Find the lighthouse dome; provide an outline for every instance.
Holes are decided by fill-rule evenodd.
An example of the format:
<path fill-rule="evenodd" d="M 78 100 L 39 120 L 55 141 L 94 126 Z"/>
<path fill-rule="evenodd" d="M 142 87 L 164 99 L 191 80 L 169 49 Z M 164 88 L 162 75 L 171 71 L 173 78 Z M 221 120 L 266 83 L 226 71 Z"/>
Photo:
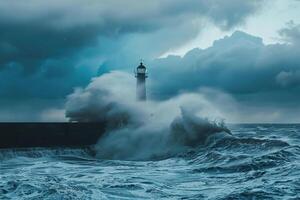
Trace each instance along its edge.
<path fill-rule="evenodd" d="M 146 68 L 143 64 L 142 61 L 139 66 L 137 68 L 137 73 L 146 73 Z"/>
<path fill-rule="evenodd" d="M 142 61 L 138 67 L 139 68 L 147 68 L 143 65 Z"/>

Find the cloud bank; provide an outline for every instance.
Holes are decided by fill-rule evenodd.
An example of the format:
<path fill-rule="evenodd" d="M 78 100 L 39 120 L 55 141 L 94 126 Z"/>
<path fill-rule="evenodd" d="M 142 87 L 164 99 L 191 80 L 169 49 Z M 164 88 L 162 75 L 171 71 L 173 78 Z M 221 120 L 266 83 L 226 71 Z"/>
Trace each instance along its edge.
<path fill-rule="evenodd" d="M 206 18 L 222 28 L 228 29 L 244 21 L 246 17 L 256 11 L 261 4 L 258 0 L 248 2 L 233 0 L 225 3 L 219 0 L 210 1 L 198 0 L 178 1 L 165 0 L 161 1 L 157 0 L 145 2 L 134 0 L 119 1 L 115 0 L 110 1 L 106 0 L 96 1 L 91 0 L 87 1 L 81 0 L 46 1 L 30 0 L 25 2 L 21 2 L 16 0 L 5 0 L 0 2 L 0 26 L 1 30 L 0 37 L 0 66 L 2 68 L 11 63 L 18 63 L 22 65 L 26 71 L 30 71 L 39 66 L 48 59 L 59 59 L 72 56 L 83 48 L 94 46 L 102 41 L 98 41 L 100 36 L 111 38 L 118 37 L 132 33 L 144 33 L 171 28 L 179 24 L 185 24 L 189 21 L 194 21 L 199 19 Z M 235 15 L 231 15 L 232 11 L 235 11 Z"/>
<path fill-rule="evenodd" d="M 153 79 L 151 87 L 154 92 L 153 96 L 159 98 L 163 97 L 167 98 L 183 91 L 193 91 L 200 87 L 207 87 L 216 88 L 230 94 L 239 104 L 245 110 L 250 113 L 260 109 L 265 113 L 265 117 L 257 117 L 257 121 L 263 120 L 260 118 L 268 119 L 268 116 L 272 116 L 270 110 L 277 114 L 277 118 L 270 117 L 270 121 L 283 121 L 288 122 L 295 121 L 299 121 L 299 104 L 298 102 L 300 89 L 299 76 L 300 60 L 298 56 L 300 52 L 300 47 L 298 42 L 299 38 L 296 30 L 290 30 L 294 33 L 287 35 L 288 39 L 294 42 L 290 44 L 284 44 L 264 45 L 261 39 L 241 32 L 236 32 L 231 36 L 214 42 L 213 46 L 207 49 L 195 49 L 189 52 L 183 57 L 178 57 L 170 56 L 166 58 L 156 60 L 150 65 Z M 284 29 L 286 31 L 291 29 Z"/>

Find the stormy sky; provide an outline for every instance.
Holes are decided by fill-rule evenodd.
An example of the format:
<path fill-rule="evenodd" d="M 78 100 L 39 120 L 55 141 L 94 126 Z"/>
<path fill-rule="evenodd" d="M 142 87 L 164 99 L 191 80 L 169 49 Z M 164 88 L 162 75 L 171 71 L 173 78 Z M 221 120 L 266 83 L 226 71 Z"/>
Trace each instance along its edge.
<path fill-rule="evenodd" d="M 0 121 L 67 121 L 65 114 L 65 106 L 68 96 L 77 88 L 87 86 L 93 77 L 98 77 L 115 70 L 131 73 L 138 64 L 140 59 L 144 60 L 149 72 L 148 89 L 150 98 L 158 100 L 168 99 L 185 92 L 204 92 L 226 107 L 230 122 L 300 122 L 300 11 L 300 0 L 153 0 L 149 1 L 131 0 L 29 0 L 25 1 L 13 0 L 0 0 Z M 219 99 L 210 91 L 216 91 L 228 97 Z"/>

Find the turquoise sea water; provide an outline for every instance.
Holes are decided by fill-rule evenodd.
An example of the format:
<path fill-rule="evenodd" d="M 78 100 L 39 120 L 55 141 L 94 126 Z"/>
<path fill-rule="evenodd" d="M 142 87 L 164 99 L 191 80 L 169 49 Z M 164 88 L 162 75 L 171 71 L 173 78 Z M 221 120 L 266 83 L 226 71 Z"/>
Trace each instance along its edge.
<path fill-rule="evenodd" d="M 0 199 L 143 199 L 300 199 L 300 125 L 250 124 L 248 125 L 229 125 L 232 135 L 223 132 L 213 134 L 206 138 L 204 143 L 176 154 L 159 159 L 141 160 L 117 160 L 103 159 L 94 156 L 94 152 L 89 149 L 49 148 L 21 149 L 17 150 L 11 149 L 0 150 Z"/>

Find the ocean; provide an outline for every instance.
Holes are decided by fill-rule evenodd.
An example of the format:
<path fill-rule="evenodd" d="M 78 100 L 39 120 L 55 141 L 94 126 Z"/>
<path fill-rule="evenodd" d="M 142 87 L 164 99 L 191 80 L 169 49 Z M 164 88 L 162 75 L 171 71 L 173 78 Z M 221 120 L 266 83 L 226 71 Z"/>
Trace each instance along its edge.
<path fill-rule="evenodd" d="M 140 156 L 131 158 L 120 156 L 111 158 L 105 157 L 89 148 L 42 148 L 20 149 L 0 149 L 0 199 L 26 199 L 30 200 L 47 199 L 51 200 L 80 199 L 206 199 L 300 199 L 300 125 L 294 124 L 228 124 L 231 134 L 222 131 L 208 135 L 201 144 L 193 145 L 162 156 L 141 158 Z M 152 148 L 147 145 L 143 148 Z M 150 143 L 154 147 L 156 143 Z"/>

